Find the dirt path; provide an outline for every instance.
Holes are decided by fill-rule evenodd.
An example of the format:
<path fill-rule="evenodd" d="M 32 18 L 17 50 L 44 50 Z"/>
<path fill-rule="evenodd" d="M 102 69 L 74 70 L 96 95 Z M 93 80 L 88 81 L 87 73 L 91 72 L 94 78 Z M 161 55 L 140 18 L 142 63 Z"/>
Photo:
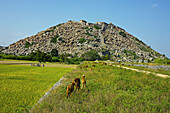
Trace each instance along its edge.
<path fill-rule="evenodd" d="M 138 71 L 136 72 L 141 72 L 145 73 L 150 74 L 150 73 L 155 75 L 158 76 L 165 78 L 170 78 L 170 76 L 162 74 L 152 72 L 148 71 L 140 70 L 136 69 L 123 66 L 115 65 L 111 65 L 114 66 L 124 68 L 129 70 Z"/>

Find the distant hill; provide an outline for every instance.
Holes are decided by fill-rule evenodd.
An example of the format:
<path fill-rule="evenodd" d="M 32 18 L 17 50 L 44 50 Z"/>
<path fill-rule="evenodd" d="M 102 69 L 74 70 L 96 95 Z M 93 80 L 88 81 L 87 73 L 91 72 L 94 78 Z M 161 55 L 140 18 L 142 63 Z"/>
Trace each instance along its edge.
<path fill-rule="evenodd" d="M 91 50 L 95 50 L 100 56 L 105 55 L 110 55 L 113 59 L 125 61 L 130 62 L 134 61 L 137 62 L 141 62 L 145 61 L 146 62 L 151 61 L 156 58 L 166 58 L 165 56 L 155 51 L 149 46 L 144 43 L 140 40 L 127 32 L 123 29 L 110 23 L 109 24 L 104 22 L 89 23 L 84 20 L 80 20 L 79 22 L 74 21 L 70 21 L 53 26 L 30 37 L 26 37 L 25 39 L 20 40 L 15 43 L 12 44 L 6 49 L 2 51 L 5 53 L 17 55 L 27 55 L 38 50 L 39 50 L 46 53 L 51 53 L 52 49 L 56 49 L 60 55 L 61 54 L 64 53 L 77 54 L 79 57 L 84 53 Z"/>

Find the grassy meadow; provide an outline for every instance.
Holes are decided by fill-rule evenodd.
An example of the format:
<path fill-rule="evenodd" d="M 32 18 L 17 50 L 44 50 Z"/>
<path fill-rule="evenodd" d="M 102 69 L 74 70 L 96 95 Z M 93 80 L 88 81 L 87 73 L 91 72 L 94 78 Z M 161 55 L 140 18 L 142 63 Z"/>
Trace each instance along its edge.
<path fill-rule="evenodd" d="M 69 72 L 74 68 L 60 67 L 34 67 L 22 65 L 14 65 L 0 64 L 0 113 L 9 112 L 27 112 L 43 95 L 57 82 L 62 78 L 65 73 Z"/>
<path fill-rule="evenodd" d="M 101 112 L 105 113 L 120 112 L 125 112 L 129 113 L 134 112 L 166 112 L 170 112 L 170 78 L 163 78 L 155 76 L 156 75 L 142 73 L 111 66 L 99 64 L 93 64 L 89 63 L 87 64 L 82 64 L 78 67 L 64 76 L 67 78 L 62 81 L 62 85 L 57 88 L 57 90 L 53 91 L 45 100 L 34 107 L 30 112 L 50 113 L 48 112 L 59 113 L 63 113 L 68 112 L 72 113 L 75 112 L 92 113 Z M 86 88 L 82 89 L 78 92 L 74 92 L 71 97 L 72 98 L 66 99 L 66 89 L 67 85 L 71 84 L 75 77 L 79 77 L 82 81 L 82 78 L 83 73 L 86 76 L 87 86 Z M 79 68 L 84 66 L 88 64 L 88 68 Z M 92 70 L 89 69 L 92 68 Z M 94 66 L 91 65 L 96 65 Z"/>

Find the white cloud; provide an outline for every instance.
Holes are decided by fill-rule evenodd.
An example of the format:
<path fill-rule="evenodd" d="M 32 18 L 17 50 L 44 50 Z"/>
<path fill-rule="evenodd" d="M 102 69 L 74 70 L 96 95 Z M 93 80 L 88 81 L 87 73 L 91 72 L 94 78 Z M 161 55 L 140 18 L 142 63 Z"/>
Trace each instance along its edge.
<path fill-rule="evenodd" d="M 158 4 L 152 4 L 152 8 L 154 8 L 158 6 Z"/>

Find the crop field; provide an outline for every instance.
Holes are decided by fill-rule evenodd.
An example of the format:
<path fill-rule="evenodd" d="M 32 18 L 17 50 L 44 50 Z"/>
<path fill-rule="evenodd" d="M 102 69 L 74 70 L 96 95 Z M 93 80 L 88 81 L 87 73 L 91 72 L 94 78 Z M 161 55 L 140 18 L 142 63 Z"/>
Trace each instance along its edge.
<path fill-rule="evenodd" d="M 104 65 L 97 63 L 89 63 L 87 64 L 82 64 L 74 70 L 68 73 L 63 77 L 67 78 L 62 81 L 62 85 L 57 88 L 57 90 L 53 91 L 43 102 L 36 105 L 30 112 L 38 112 L 42 113 L 57 112 L 61 113 L 70 112 L 70 113 L 77 112 L 91 113 L 100 112 L 106 113 L 117 112 L 125 112 L 129 113 L 134 112 L 162 112 L 166 113 L 170 112 L 170 83 L 170 78 L 162 78 L 151 74 L 147 74 L 112 66 Z M 66 87 L 75 79 L 73 78 L 79 77 L 82 81 L 82 77 L 83 73 L 86 77 L 87 86 L 79 91 L 74 92 L 70 98 L 66 99 Z M 85 65 L 89 67 L 84 68 Z M 92 68 L 92 70 L 89 69 Z"/>
<path fill-rule="evenodd" d="M 27 112 L 43 95 L 57 82 L 62 78 L 64 74 L 72 70 L 74 68 L 60 67 L 34 67 L 22 65 L 14 65 L 0 64 L 0 113 L 9 112 Z"/>

